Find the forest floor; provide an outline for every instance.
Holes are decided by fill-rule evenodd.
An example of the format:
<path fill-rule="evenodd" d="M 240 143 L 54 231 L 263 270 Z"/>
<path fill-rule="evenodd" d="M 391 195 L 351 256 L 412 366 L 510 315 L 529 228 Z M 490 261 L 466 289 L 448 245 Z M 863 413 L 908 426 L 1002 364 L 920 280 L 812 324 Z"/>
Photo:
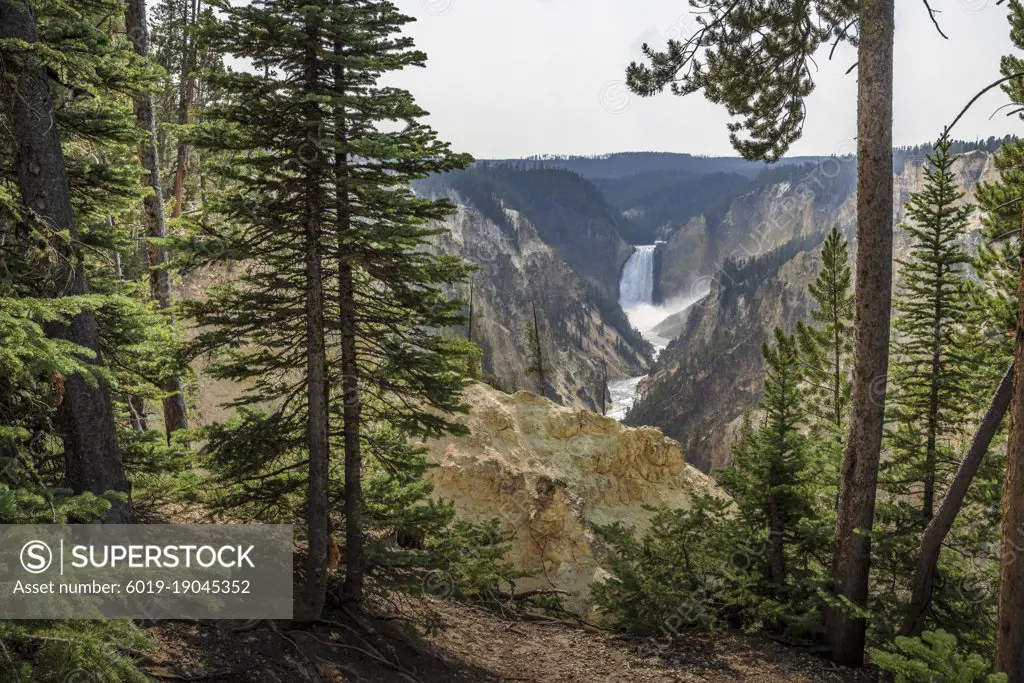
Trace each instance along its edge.
<path fill-rule="evenodd" d="M 815 682 L 864 683 L 882 680 L 874 672 L 837 668 L 814 654 L 761 638 L 728 631 L 710 633 L 683 631 L 659 657 L 641 656 L 643 641 L 560 621 L 524 621 L 448 600 L 405 600 L 400 612 L 418 620 L 428 613 L 442 625 L 429 635 L 416 635 L 403 618 L 357 619 L 338 607 L 327 610 L 325 620 L 308 626 L 286 621 L 251 624 L 227 621 L 164 621 L 147 628 L 159 648 L 143 665 L 157 681 L 218 681 L 226 683 L 672 683 L 708 682 L 807 683 Z"/>

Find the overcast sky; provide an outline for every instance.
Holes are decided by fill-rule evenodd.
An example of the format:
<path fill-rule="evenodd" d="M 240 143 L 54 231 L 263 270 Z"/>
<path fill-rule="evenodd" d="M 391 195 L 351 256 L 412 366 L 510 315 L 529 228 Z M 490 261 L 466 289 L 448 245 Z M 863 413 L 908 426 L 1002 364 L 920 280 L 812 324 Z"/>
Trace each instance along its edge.
<path fill-rule="evenodd" d="M 456 149 L 483 158 L 528 156 L 534 154 L 591 154 L 622 151 L 652 150 L 717 155 L 734 154 L 727 139 L 725 111 L 696 94 L 681 98 L 666 94 L 647 99 L 631 97 L 622 83 L 626 64 L 639 57 L 643 42 L 661 47 L 667 37 L 687 36 L 693 30 L 686 0 L 394 0 L 403 11 L 419 19 L 406 28 L 429 57 L 427 68 L 403 71 L 397 78 L 431 114 L 430 122 Z M 944 41 L 934 30 L 921 0 L 896 0 L 895 145 L 905 145 L 932 140 L 978 90 L 998 77 L 999 58 L 1013 49 L 1008 36 L 1007 9 L 992 0 L 930 0 L 949 39 Z M 844 73 L 855 61 L 855 49 L 845 46 L 830 63 L 822 53 L 803 137 L 790 154 L 851 153 L 855 126 L 855 73 Z M 1024 134 L 1023 122 L 1000 113 L 988 118 L 1006 99 L 1001 91 L 991 91 L 957 127 L 955 137 L 971 139 L 1009 133 Z"/>

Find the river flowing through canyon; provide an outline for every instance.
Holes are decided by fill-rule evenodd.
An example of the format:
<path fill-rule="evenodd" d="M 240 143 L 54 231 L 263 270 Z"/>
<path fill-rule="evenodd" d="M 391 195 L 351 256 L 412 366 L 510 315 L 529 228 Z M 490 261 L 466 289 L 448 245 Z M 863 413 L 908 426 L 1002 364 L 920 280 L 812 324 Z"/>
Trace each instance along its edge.
<path fill-rule="evenodd" d="M 657 334 L 654 329 L 667 318 L 686 309 L 696 301 L 692 298 L 677 298 L 660 305 L 654 302 L 655 280 L 655 258 L 658 244 L 646 245 L 634 245 L 633 253 L 623 267 L 619 285 L 619 302 L 630 322 L 655 348 L 655 356 L 672 341 Z M 607 416 L 621 421 L 635 402 L 639 385 L 646 375 L 609 381 L 608 388 L 611 405 Z"/>

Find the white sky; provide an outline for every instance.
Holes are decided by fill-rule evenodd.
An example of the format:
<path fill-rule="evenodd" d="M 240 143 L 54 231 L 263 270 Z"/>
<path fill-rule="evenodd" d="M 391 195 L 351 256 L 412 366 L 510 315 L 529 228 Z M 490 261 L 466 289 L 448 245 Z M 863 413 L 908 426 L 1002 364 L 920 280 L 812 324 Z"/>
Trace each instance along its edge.
<path fill-rule="evenodd" d="M 431 113 L 430 122 L 455 149 L 483 158 L 520 157 L 535 154 L 585 154 L 646 150 L 718 155 L 735 155 L 728 141 L 725 109 L 707 102 L 700 93 L 681 98 L 666 94 L 645 100 L 630 96 L 622 84 L 626 64 L 639 57 L 642 42 L 661 48 L 666 38 L 690 35 L 687 0 L 394 0 L 401 10 L 419 20 L 406 28 L 429 57 L 427 68 L 403 71 L 393 81 L 411 90 L 421 105 Z M 1012 51 L 1006 7 L 993 0 L 930 0 L 949 39 L 944 41 L 934 30 L 921 0 L 896 0 L 895 145 L 916 144 L 932 140 L 978 90 L 998 78 L 999 58 Z M 855 61 L 855 49 L 845 45 L 830 63 L 822 53 L 803 137 L 790 154 L 850 153 L 855 132 L 855 73 L 843 74 Z M 1007 101 L 1001 91 L 991 91 L 953 131 L 959 139 L 1024 133 L 1022 121 L 993 111 Z"/>

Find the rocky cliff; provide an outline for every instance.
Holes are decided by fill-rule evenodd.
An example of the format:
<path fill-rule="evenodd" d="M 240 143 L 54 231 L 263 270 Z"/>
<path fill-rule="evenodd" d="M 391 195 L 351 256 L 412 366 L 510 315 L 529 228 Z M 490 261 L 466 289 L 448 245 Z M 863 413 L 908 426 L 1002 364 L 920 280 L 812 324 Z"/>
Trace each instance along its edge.
<path fill-rule="evenodd" d="M 458 206 L 458 212 L 444 223 L 448 232 L 437 237 L 438 250 L 460 256 L 480 269 L 473 275 L 472 297 L 467 287 L 456 294 L 468 302 L 472 298 L 472 328 L 454 332 L 470 335 L 483 351 L 483 370 L 497 386 L 506 391 L 528 390 L 540 394 L 539 376 L 530 369 L 534 364 L 528 337 L 536 307 L 545 375 L 545 395 L 566 406 L 600 410 L 604 373 L 613 380 L 645 373 L 652 360 L 652 348 L 630 325 L 616 300 L 618 273 L 630 250 L 607 223 L 584 217 L 587 210 L 561 206 L 553 215 L 578 217 L 576 232 L 550 225 L 539 227 L 534 220 L 555 222 L 545 212 L 533 220 L 513 205 L 514 197 L 475 192 L 472 200 L 447 181 L 423 190 L 445 195 Z M 602 259 L 593 259 L 588 268 L 573 267 L 563 254 L 575 250 L 578 259 L 589 250 L 602 249 Z M 573 246 L 573 238 L 590 247 Z"/>
<path fill-rule="evenodd" d="M 808 319 L 810 300 L 806 286 L 816 277 L 820 262 L 820 240 L 835 225 L 851 240 L 851 258 L 855 251 L 855 171 L 852 160 L 837 159 L 779 171 L 776 177 L 763 177 L 757 189 L 735 200 L 719 225 L 711 226 L 703 218 L 692 220 L 671 237 L 661 252 L 661 288 L 667 296 L 711 288 L 711 296 L 689 311 L 676 339 L 662 353 L 649 378 L 640 386 L 641 396 L 626 421 L 630 424 L 653 424 L 681 441 L 692 462 L 705 471 L 728 464 L 731 441 L 744 412 L 756 406 L 760 398 L 763 370 L 761 347 L 776 326 L 792 331 L 797 320 Z M 921 152 L 898 159 L 894 186 L 895 258 L 906 255 L 908 239 L 898 225 L 906 217 L 904 206 L 911 193 L 923 187 L 925 158 Z M 996 176 L 991 153 L 972 150 L 962 156 L 955 167 L 969 202 L 979 181 L 992 181 Z M 974 216 L 974 228 L 980 227 L 979 217 Z"/>
<path fill-rule="evenodd" d="M 628 428 L 615 421 L 587 411 L 572 411 L 525 391 L 510 396 L 478 383 L 466 389 L 465 402 L 471 406 L 470 414 L 456 418 L 471 429 L 468 436 L 435 440 L 428 443 L 436 496 L 455 501 L 457 516 L 474 522 L 500 517 L 506 528 L 516 533 L 510 559 L 522 568 L 534 572 L 536 577 L 517 586 L 521 589 L 556 587 L 571 592 L 570 606 L 581 611 L 588 611 L 589 584 L 605 575 L 605 550 L 590 527 L 619 522 L 643 531 L 653 513 L 645 506 L 677 508 L 688 506 L 695 492 L 723 495 L 710 478 L 686 463 L 680 445 L 652 427 Z"/>

